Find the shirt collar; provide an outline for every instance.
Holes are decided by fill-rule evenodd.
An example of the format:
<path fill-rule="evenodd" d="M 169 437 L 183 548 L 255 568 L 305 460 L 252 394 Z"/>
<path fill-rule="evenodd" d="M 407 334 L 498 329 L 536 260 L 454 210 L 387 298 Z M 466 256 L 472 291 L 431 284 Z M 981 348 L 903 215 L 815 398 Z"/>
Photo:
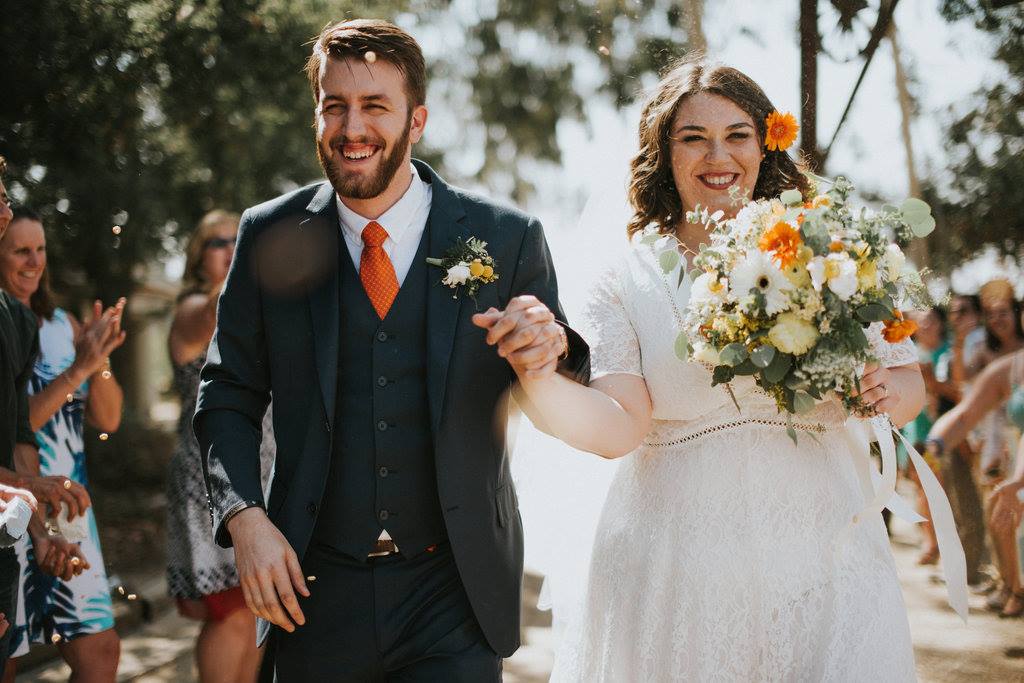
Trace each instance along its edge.
<path fill-rule="evenodd" d="M 409 170 L 412 176 L 411 183 L 401 198 L 375 221 L 385 229 L 391 241 L 398 243 L 409 228 L 423 200 L 425 192 L 425 184 L 419 176 L 414 166 L 410 165 Z M 344 232 L 355 242 L 362 243 L 362 231 L 372 219 L 364 217 L 347 207 L 339 197 L 337 202 L 340 221 Z"/>

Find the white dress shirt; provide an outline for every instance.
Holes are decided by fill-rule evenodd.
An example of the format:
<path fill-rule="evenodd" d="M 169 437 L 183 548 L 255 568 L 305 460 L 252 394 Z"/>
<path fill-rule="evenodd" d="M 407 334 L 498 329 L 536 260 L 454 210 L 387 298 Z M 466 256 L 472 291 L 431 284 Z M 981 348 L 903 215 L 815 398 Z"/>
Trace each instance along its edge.
<path fill-rule="evenodd" d="M 412 180 L 409 187 L 400 199 L 375 221 L 389 234 L 382 246 L 392 263 L 400 288 L 412 266 L 427 224 L 432 200 L 432 187 L 421 179 L 414 166 L 410 165 Z M 362 232 L 371 219 L 362 216 L 352 210 L 338 197 L 338 208 L 342 234 L 357 272 L 359 271 L 363 247 Z M 379 535 L 379 540 L 392 540 L 386 529 Z"/>
<path fill-rule="evenodd" d="M 392 262 L 399 285 L 402 285 L 412 265 L 426 226 L 431 206 L 432 196 L 432 187 L 420 178 L 414 166 L 409 166 L 413 181 L 401 198 L 375 221 L 389 234 L 382 247 Z M 363 247 L 362 232 L 371 219 L 362 216 L 346 206 L 339 196 L 337 203 L 342 232 L 349 252 L 358 273 Z"/>

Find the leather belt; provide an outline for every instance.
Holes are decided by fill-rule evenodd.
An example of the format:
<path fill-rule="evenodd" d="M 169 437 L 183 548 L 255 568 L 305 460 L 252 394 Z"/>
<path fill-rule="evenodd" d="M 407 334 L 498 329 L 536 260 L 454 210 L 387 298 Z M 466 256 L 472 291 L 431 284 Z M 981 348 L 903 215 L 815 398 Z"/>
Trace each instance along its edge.
<path fill-rule="evenodd" d="M 374 550 L 368 554 L 369 558 L 383 557 L 398 553 L 399 551 L 397 546 L 393 540 L 387 540 L 377 539 Z"/>

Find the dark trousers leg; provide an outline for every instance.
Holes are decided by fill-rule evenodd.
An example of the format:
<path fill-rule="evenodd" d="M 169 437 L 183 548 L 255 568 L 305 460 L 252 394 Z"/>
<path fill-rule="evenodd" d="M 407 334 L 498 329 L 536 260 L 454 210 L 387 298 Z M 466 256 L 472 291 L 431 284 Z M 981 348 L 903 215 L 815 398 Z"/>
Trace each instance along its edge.
<path fill-rule="evenodd" d="M 363 563 L 322 547 L 311 548 L 304 563 L 304 572 L 317 577 L 310 587 L 312 595 L 301 603 L 308 623 L 291 634 L 275 630 L 275 668 L 278 682 L 318 680 L 345 681 L 500 681 L 501 659 L 486 643 L 468 602 L 447 543 L 435 551 L 408 558 L 398 555 Z"/>
<path fill-rule="evenodd" d="M 20 570 L 19 563 L 13 550 L 9 549 L 0 550 L 0 613 L 6 614 L 6 619 L 9 624 L 7 631 L 0 639 L 0 670 L 1 672 L 9 656 L 13 629 L 16 620 Z"/>

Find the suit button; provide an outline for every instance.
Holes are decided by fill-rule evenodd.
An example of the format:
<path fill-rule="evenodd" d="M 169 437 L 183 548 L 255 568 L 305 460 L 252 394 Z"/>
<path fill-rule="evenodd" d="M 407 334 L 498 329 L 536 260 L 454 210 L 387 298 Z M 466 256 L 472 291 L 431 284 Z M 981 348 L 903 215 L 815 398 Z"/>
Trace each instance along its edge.
<path fill-rule="evenodd" d="M 314 502 L 310 502 L 307 506 L 307 511 L 311 516 L 315 516 L 317 510 L 317 506 Z"/>
<path fill-rule="evenodd" d="M 377 424 L 377 429 L 382 432 L 386 431 L 388 428 L 388 424 L 385 420 L 380 420 Z"/>
<path fill-rule="evenodd" d="M 390 473 L 389 469 L 385 466 L 381 466 L 378 471 L 380 477 L 383 478 L 387 477 Z"/>
<path fill-rule="evenodd" d="M 380 342 L 386 342 L 388 339 L 388 334 L 384 331 L 380 331 L 377 335 L 377 340 Z"/>
<path fill-rule="evenodd" d="M 378 516 L 381 521 L 385 521 L 389 518 L 390 514 L 388 510 L 380 510 L 378 514 Z"/>
<path fill-rule="evenodd" d="M 377 385 L 380 387 L 386 387 L 388 383 L 388 379 L 384 376 L 380 376 L 377 380 Z"/>

